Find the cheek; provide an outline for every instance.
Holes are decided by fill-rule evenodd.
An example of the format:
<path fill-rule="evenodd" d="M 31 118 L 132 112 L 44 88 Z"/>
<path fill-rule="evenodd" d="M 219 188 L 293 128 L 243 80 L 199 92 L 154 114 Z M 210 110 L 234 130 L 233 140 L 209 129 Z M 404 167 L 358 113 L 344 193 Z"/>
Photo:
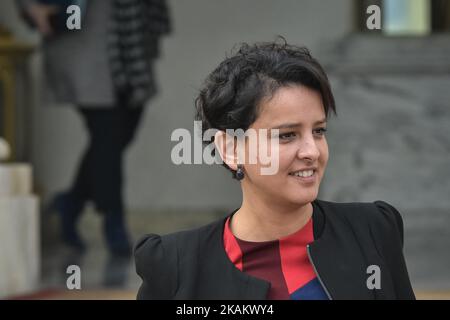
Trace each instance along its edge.
<path fill-rule="evenodd" d="M 248 173 L 252 176 L 254 180 L 263 181 L 274 183 L 274 180 L 278 179 L 283 176 L 284 177 L 292 165 L 293 161 L 295 161 L 296 153 L 296 149 L 287 145 L 279 145 L 277 155 L 274 155 L 270 150 L 267 154 L 267 149 L 262 150 L 258 148 L 258 153 L 259 151 L 264 152 L 263 160 L 258 156 L 258 163 L 250 163 L 249 151 L 250 150 L 246 149 L 246 169 Z M 262 172 L 266 171 L 270 168 L 274 168 L 274 174 L 263 174 Z M 264 167 L 267 170 L 263 170 Z"/>
<path fill-rule="evenodd" d="M 283 170 L 284 163 L 292 161 L 291 158 L 295 157 L 295 152 L 289 154 L 282 145 L 275 146 L 276 142 L 269 138 L 265 138 L 258 137 L 255 144 L 252 144 L 250 140 L 246 140 L 245 148 L 242 152 L 245 158 L 245 162 L 247 170 L 255 174 L 261 173 L 261 168 L 268 168 L 277 167 L 279 168 L 274 175 L 268 175 L 271 176 L 275 176 L 279 171 Z"/>
<path fill-rule="evenodd" d="M 324 139 L 323 143 L 321 144 L 319 148 L 320 152 L 319 162 L 324 166 L 326 166 L 329 158 L 329 151 L 327 141 Z"/>
<path fill-rule="evenodd" d="M 296 148 L 294 144 L 280 144 L 279 149 L 279 169 L 280 173 L 285 174 L 292 166 L 293 162 L 297 161 L 296 160 L 297 154 L 298 149 Z"/>

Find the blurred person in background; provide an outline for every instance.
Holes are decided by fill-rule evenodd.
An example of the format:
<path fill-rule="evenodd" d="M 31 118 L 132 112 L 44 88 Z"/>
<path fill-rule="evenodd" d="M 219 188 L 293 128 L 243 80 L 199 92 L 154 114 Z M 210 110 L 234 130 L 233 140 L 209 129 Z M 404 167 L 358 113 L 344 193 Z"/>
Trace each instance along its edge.
<path fill-rule="evenodd" d="M 114 256 L 131 256 L 131 240 L 128 233 L 125 214 L 126 210 L 123 197 L 123 158 L 125 149 L 131 144 L 143 113 L 144 106 L 157 92 L 153 69 L 154 62 L 159 55 L 159 39 L 171 31 L 168 8 L 165 0 L 97 0 L 93 1 L 37 0 L 18 0 L 19 8 L 25 20 L 43 36 L 42 45 L 47 82 L 57 102 L 73 105 L 83 120 L 89 135 L 89 144 L 81 159 L 72 184 L 67 190 L 54 196 L 50 205 L 50 210 L 58 212 L 60 218 L 62 239 L 64 243 L 79 252 L 86 251 L 86 245 L 77 229 L 77 225 L 86 203 L 91 200 L 97 209 L 103 216 L 103 233 L 110 253 Z M 72 4 L 78 5 L 81 13 L 81 30 L 68 30 L 63 19 L 67 19 L 66 8 Z"/>

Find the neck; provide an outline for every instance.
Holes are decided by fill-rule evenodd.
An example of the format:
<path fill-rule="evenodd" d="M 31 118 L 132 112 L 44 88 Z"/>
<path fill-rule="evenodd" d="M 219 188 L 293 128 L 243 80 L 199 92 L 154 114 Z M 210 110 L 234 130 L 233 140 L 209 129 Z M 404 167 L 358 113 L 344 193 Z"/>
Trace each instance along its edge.
<path fill-rule="evenodd" d="M 302 205 L 288 205 L 271 201 L 267 201 L 265 197 L 259 197 L 249 192 L 243 192 L 243 199 L 241 207 L 233 216 L 230 227 L 234 235 L 238 238 L 243 240 L 256 242 L 276 240 L 287 236 L 294 233 L 306 225 L 312 215 L 313 209 L 312 204 L 309 202 Z"/>

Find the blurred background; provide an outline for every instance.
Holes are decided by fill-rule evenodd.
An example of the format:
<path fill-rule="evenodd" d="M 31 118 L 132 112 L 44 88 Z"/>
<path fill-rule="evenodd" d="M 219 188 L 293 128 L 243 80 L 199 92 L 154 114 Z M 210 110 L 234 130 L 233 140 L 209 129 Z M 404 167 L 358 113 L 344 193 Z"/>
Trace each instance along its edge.
<path fill-rule="evenodd" d="M 405 229 L 405 255 L 412 283 L 418 298 L 450 298 L 450 1 L 428 0 L 321 0 L 231 0 L 225 1 L 207 0 L 167 1 L 173 31 L 160 42 L 160 55 L 153 67 L 159 93 L 147 103 L 133 143 L 125 155 L 124 165 L 126 214 L 132 241 L 146 233 L 166 233 L 202 225 L 223 216 L 240 205 L 240 187 L 220 165 L 174 165 L 171 160 L 171 150 L 176 143 L 170 140 L 173 129 L 186 128 L 193 134 L 194 100 L 206 75 L 240 42 L 273 41 L 278 34 L 284 36 L 289 43 L 307 46 L 324 66 L 330 78 L 337 103 L 338 117 L 330 119 L 328 135 L 330 158 L 319 199 L 339 202 L 384 200 L 395 206 L 403 216 Z M 14 0 L 0 1 L 0 135 L 10 144 L 10 154 L 0 165 L 0 298 L 67 299 L 134 299 L 140 282 L 129 259 L 115 260 L 108 255 L 101 231 L 101 217 L 92 205 L 86 207 L 78 228 L 90 249 L 82 256 L 68 254 L 59 241 L 58 217 L 46 213 L 45 206 L 56 193 L 66 188 L 72 181 L 81 155 L 89 140 L 82 120 L 70 104 L 55 102 L 50 95 L 43 62 L 42 36 L 25 23 Z M 68 290 L 66 267 L 74 263 L 81 267 L 81 290 Z M 372 4 L 380 8 L 381 29 L 373 29 L 368 21 L 377 11 L 366 12 Z M 91 0 L 86 5 L 87 15 L 91 4 Z M 71 61 L 69 57 L 65 63 L 70 67 Z"/>

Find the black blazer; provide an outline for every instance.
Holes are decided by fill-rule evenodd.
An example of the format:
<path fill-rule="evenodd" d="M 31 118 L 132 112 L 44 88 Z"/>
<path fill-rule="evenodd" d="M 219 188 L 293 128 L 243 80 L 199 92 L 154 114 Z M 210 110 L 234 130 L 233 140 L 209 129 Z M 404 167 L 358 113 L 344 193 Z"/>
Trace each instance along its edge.
<path fill-rule="evenodd" d="M 415 299 L 409 278 L 403 254 L 403 222 L 399 213 L 393 206 L 381 201 L 370 203 L 335 203 L 316 199 L 313 203 L 313 228 L 315 241 L 309 245 L 308 251 L 314 268 L 320 281 L 331 299 Z M 136 271 L 143 281 L 137 295 L 137 299 L 266 299 L 270 286 L 269 282 L 246 274 L 235 267 L 226 254 L 222 239 L 226 217 L 200 228 L 161 236 L 153 234 L 147 235 L 136 244 L 135 251 Z M 367 269 L 371 264 L 380 267 L 381 289 L 368 289 L 367 280 L 373 272 L 367 274 Z"/>

